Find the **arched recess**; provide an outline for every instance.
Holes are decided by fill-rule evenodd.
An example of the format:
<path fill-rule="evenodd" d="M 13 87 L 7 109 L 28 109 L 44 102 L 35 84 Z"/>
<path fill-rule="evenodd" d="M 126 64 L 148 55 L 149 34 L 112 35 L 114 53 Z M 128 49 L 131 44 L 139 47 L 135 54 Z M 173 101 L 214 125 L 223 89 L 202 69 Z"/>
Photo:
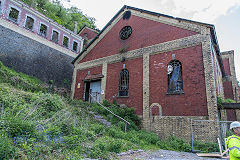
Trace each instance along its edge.
<path fill-rule="evenodd" d="M 152 103 L 150 107 L 150 118 L 153 119 L 158 118 L 162 116 L 162 108 L 160 104 L 156 103 Z M 158 113 L 156 113 L 157 110 Z"/>

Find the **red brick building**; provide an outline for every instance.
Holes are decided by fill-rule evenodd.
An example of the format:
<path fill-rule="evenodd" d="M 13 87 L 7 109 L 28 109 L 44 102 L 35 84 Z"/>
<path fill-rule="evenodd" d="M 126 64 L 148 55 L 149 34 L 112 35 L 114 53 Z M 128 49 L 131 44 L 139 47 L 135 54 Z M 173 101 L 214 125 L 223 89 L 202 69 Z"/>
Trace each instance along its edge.
<path fill-rule="evenodd" d="M 86 47 L 89 43 L 90 41 L 94 39 L 94 38 L 99 32 L 96 30 L 90 28 L 86 26 L 85 26 L 79 31 L 78 35 L 82 37 L 83 37 L 84 41 L 83 47 Z"/>
<path fill-rule="evenodd" d="M 222 52 L 221 55 L 223 63 L 225 74 L 225 76 L 223 80 L 224 93 L 224 97 L 227 99 L 231 99 L 237 102 L 239 101 L 239 90 L 238 83 L 236 77 L 234 61 L 234 51 L 232 50 L 233 51 Z M 227 120 L 231 121 L 240 120 L 240 113 L 239 109 L 226 109 L 227 119 Z"/>
<path fill-rule="evenodd" d="M 136 108 L 136 112 L 142 119 L 144 129 L 152 130 L 153 118 L 158 119 L 160 124 L 161 117 L 181 117 L 186 118 L 219 120 L 219 116 L 217 105 L 217 96 L 224 97 L 223 82 L 224 72 L 224 68 L 214 26 L 212 25 L 174 17 L 144 10 L 128 6 L 124 6 L 88 45 L 85 49 L 73 62 L 75 67 L 73 76 L 72 91 L 72 98 L 86 100 L 90 100 L 89 93 L 93 95 L 92 101 L 101 101 L 105 99 L 111 102 L 115 101 L 119 104 L 126 104 L 127 106 Z"/>

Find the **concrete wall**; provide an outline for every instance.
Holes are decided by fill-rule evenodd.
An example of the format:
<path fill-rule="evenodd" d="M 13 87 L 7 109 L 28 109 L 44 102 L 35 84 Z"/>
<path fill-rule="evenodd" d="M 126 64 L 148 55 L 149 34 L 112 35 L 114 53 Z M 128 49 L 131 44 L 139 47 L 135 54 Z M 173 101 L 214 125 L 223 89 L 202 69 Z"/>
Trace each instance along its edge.
<path fill-rule="evenodd" d="M 46 82 L 50 80 L 54 80 L 55 84 L 59 86 L 65 86 L 69 87 L 71 83 L 72 78 L 73 66 L 71 63 L 74 58 L 61 52 L 57 50 L 43 44 L 4 27 L 0 25 L 0 61 L 2 61 L 4 65 L 14 69 L 19 72 L 22 72 L 29 75 L 34 76 Z"/>

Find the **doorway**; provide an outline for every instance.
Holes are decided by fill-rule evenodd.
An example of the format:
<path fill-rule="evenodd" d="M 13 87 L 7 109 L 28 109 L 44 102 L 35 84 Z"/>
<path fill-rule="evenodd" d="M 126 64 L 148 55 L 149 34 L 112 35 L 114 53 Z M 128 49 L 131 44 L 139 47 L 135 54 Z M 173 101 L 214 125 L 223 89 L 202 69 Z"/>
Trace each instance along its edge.
<path fill-rule="evenodd" d="M 100 102 L 101 96 L 101 81 L 91 81 L 89 82 L 85 82 L 85 101 L 94 102 Z"/>

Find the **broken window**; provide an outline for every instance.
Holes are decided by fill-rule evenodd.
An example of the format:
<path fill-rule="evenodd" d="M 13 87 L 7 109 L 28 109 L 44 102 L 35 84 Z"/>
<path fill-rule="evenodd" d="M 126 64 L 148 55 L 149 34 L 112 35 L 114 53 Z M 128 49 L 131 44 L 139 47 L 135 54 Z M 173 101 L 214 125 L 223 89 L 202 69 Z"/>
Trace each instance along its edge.
<path fill-rule="evenodd" d="M 48 36 L 47 35 L 47 26 L 43 24 L 40 25 L 39 35 L 43 36 L 44 37 Z"/>
<path fill-rule="evenodd" d="M 121 96 L 125 97 L 123 96 L 128 96 L 129 82 L 129 73 L 127 69 L 123 69 L 119 74 L 119 91 L 118 96 L 122 97 Z"/>
<path fill-rule="evenodd" d="M 73 44 L 73 51 L 77 52 L 78 48 L 78 43 L 74 41 Z"/>
<path fill-rule="evenodd" d="M 59 33 L 57 31 L 53 30 L 52 37 L 52 39 L 51 40 L 56 43 L 58 43 L 58 41 Z"/>
<path fill-rule="evenodd" d="M 63 46 L 67 48 L 68 48 L 69 42 L 69 38 L 65 36 L 64 35 L 63 42 Z"/>
<path fill-rule="evenodd" d="M 16 9 L 11 7 L 9 13 L 9 19 L 14 22 L 17 23 L 19 14 L 19 11 Z"/>
<path fill-rule="evenodd" d="M 179 93 L 183 93 L 183 88 L 182 71 L 182 66 L 180 61 L 176 60 L 172 60 L 168 65 L 167 67 L 168 81 L 168 93 L 171 94 Z"/>
<path fill-rule="evenodd" d="M 34 19 L 28 16 L 27 16 L 26 20 L 25 27 L 26 28 L 30 30 L 33 30 Z"/>

